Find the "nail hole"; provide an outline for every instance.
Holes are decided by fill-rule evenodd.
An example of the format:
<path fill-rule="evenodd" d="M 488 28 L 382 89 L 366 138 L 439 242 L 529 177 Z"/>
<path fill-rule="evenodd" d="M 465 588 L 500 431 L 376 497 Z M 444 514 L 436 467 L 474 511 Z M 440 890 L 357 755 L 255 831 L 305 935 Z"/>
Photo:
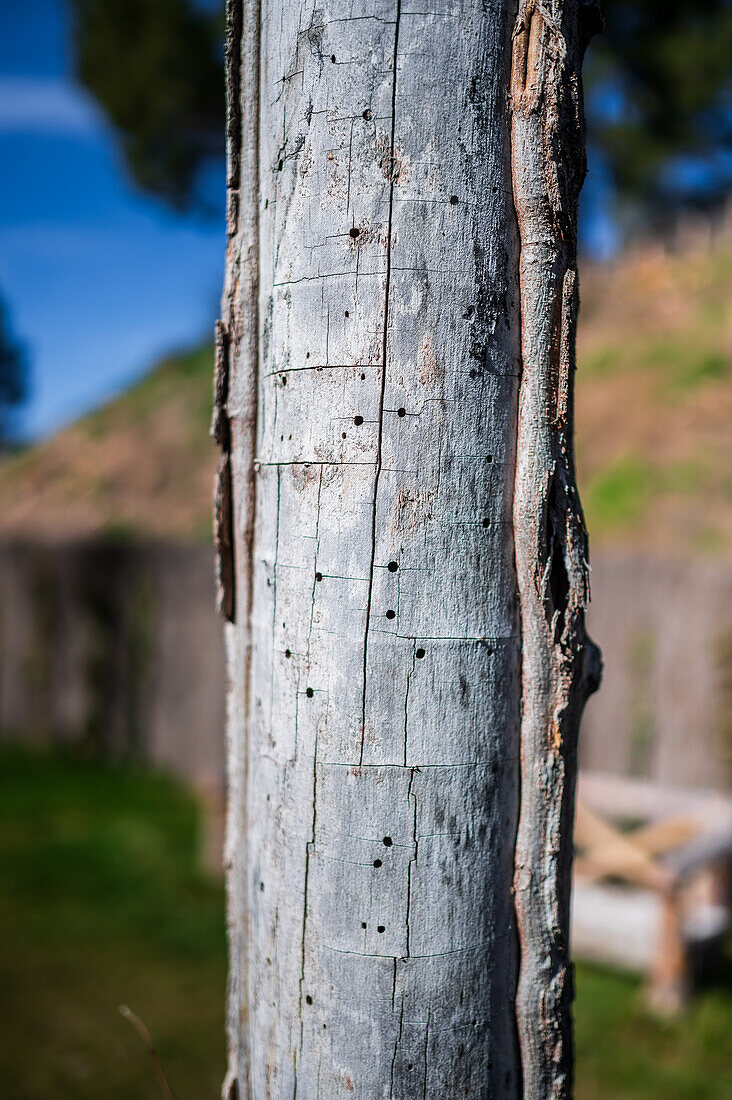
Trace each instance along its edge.
<path fill-rule="evenodd" d="M 471 379 L 475 379 L 476 378 L 478 373 L 475 369 L 471 369 L 469 373 L 469 375 Z"/>
<path fill-rule="evenodd" d="M 490 463 L 491 462 L 493 461 L 493 456 L 490 454 L 486 456 L 486 461 Z"/>
<path fill-rule="evenodd" d="M 397 571 L 399 567 L 396 561 L 389 562 L 387 567 L 389 571 L 393 573 Z"/>
<path fill-rule="evenodd" d="M 463 314 L 463 319 L 470 319 L 474 312 L 474 306 L 470 305 Z"/>
<path fill-rule="evenodd" d="M 346 434 L 347 433 L 343 432 L 341 437 L 344 441 L 347 437 Z"/>
<path fill-rule="evenodd" d="M 314 693 L 312 688 L 309 686 L 306 690 L 306 695 L 308 698 L 312 698 Z"/>
<path fill-rule="evenodd" d="M 284 375 L 282 377 L 282 385 L 283 387 L 287 385 L 287 377 L 288 376 Z"/>
<path fill-rule="evenodd" d="M 362 373 L 360 377 L 361 377 L 361 380 L 365 380 L 366 377 L 365 373 Z"/>
<path fill-rule="evenodd" d="M 366 930 L 367 926 L 367 923 L 365 922 L 361 922 L 361 926 L 363 930 Z"/>
<path fill-rule="evenodd" d="M 395 611 L 391 609 L 390 609 L 386 611 L 386 618 L 392 621 L 395 617 Z"/>
<path fill-rule="evenodd" d="M 336 62 L 336 55 L 332 54 L 334 55 L 331 55 L 331 62 L 334 63 Z"/>
<path fill-rule="evenodd" d="M 383 839 L 383 844 L 388 847 L 392 846 L 393 842 L 391 837 L 387 836 L 386 835 Z"/>
<path fill-rule="evenodd" d="M 401 407 L 397 410 L 397 414 L 399 417 L 403 417 L 407 414 L 405 408 Z"/>
<path fill-rule="evenodd" d="M 264 892 L 264 883 L 262 882 L 259 883 L 259 888 L 260 892 Z"/>
<path fill-rule="evenodd" d="M 382 866 L 382 861 L 379 859 L 375 859 L 373 862 L 373 866 L 378 869 Z"/>
<path fill-rule="evenodd" d="M 372 116 L 372 112 L 368 109 L 365 109 L 362 116 L 367 121 L 371 120 Z"/>
<path fill-rule="evenodd" d="M 490 523 L 490 519 L 484 518 L 482 522 L 482 526 L 485 528 L 489 527 Z"/>
<path fill-rule="evenodd" d="M 354 418 L 354 423 L 357 427 L 364 423 L 363 422 L 363 416 L 357 414 Z"/>
<path fill-rule="evenodd" d="M 321 582 L 322 580 L 322 573 L 318 572 L 316 572 L 315 577 L 316 582 Z"/>
<path fill-rule="evenodd" d="M 344 311 L 344 315 L 347 319 L 349 316 L 349 311 L 347 310 Z"/>
<path fill-rule="evenodd" d="M 453 194 L 450 198 L 450 204 L 453 205 L 457 205 L 459 201 L 458 196 L 454 195 Z"/>
<path fill-rule="evenodd" d="M 350 238 L 356 239 L 360 234 L 360 229 L 354 226 L 350 230 Z"/>
<path fill-rule="evenodd" d="M 278 164 L 278 171 L 282 171 L 283 167 L 283 162 L 281 159 Z"/>
<path fill-rule="evenodd" d="M 416 658 L 420 659 L 424 658 L 425 654 L 425 650 L 422 648 L 418 648 L 415 653 Z"/>
<path fill-rule="evenodd" d="M 311 995 L 306 995 L 306 1002 L 308 1005 L 312 1005 L 313 1001 L 313 999 Z"/>
<path fill-rule="evenodd" d="M 285 650 L 285 657 L 289 659 L 291 656 L 291 652 L 289 648 Z"/>
<path fill-rule="evenodd" d="M 305 358 L 308 359 L 310 358 L 310 352 L 306 352 L 306 354 Z"/>
<path fill-rule="evenodd" d="M 381 925 L 377 926 L 377 932 L 380 933 L 384 933 L 385 931 L 385 926 Z"/>

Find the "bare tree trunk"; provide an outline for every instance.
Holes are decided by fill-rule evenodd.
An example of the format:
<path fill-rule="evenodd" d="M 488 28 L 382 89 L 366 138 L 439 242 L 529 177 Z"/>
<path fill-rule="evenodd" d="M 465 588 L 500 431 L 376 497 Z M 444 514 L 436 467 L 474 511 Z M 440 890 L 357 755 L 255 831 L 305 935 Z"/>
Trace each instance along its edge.
<path fill-rule="evenodd" d="M 511 139 L 511 56 L 527 36 L 529 10 L 517 13 L 479 0 L 413 6 L 399 0 L 302 2 L 230 0 L 228 49 L 230 238 L 217 381 L 216 436 L 223 448 L 216 507 L 222 606 L 228 630 L 230 803 L 227 844 L 231 963 L 227 1097 L 322 1100 L 350 1093 L 366 1098 L 560 1097 L 569 1095 L 566 936 L 575 734 L 587 682 L 583 624 L 586 550 L 571 461 L 575 208 L 581 173 L 581 131 L 567 148 L 548 139 L 543 86 L 534 105 L 515 95 Z M 534 4 L 543 29 L 529 44 L 530 66 L 550 64 L 559 103 L 579 104 L 578 2 L 556 2 L 553 12 Z M 576 184 L 533 279 L 533 199 L 554 164 L 564 204 L 564 155 Z M 519 943 L 512 888 L 516 873 L 522 976 L 518 1002 Z M 543 140 L 544 161 L 528 163 Z"/>

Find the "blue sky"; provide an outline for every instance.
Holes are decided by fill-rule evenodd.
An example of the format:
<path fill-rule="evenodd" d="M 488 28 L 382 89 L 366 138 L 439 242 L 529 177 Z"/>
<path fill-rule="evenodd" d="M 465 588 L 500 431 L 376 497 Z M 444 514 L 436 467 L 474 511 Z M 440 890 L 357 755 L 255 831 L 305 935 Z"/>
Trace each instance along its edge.
<path fill-rule="evenodd" d="M 210 181 L 212 197 L 220 203 L 220 216 L 205 220 L 197 216 L 177 216 L 137 192 L 127 180 L 111 129 L 93 102 L 70 78 L 70 20 L 64 0 L 0 0 L 0 233 L 0 291 L 6 302 L 15 333 L 27 347 L 31 370 L 31 397 L 19 424 L 24 435 L 42 437 L 122 389 L 166 352 L 209 336 L 217 310 L 224 259 L 223 166 Z"/>
<path fill-rule="evenodd" d="M 220 213 L 209 218 L 173 215 L 163 204 L 140 194 L 129 182 L 109 124 L 92 99 L 71 78 L 71 24 L 66 0 L 0 0 L 0 231 L 0 286 L 15 332 L 27 349 L 31 370 L 30 400 L 18 421 L 22 436 L 41 438 L 125 388 L 163 354 L 209 337 L 217 311 L 224 259 L 224 164 L 207 176 L 206 197 Z M 602 172 L 591 173 L 583 195 L 585 242 L 596 254 L 608 254 L 616 246 L 612 226 L 602 211 L 604 199 Z"/>

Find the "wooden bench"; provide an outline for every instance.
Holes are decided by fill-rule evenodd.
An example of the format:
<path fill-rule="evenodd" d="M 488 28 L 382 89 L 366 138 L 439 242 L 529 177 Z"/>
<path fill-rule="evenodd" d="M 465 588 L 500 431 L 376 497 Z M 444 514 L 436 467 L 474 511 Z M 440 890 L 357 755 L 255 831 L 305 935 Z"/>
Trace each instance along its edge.
<path fill-rule="evenodd" d="M 649 995 L 654 1005 L 669 1012 L 678 1009 L 688 997 L 692 982 L 695 952 L 722 936 L 730 918 L 729 865 L 732 854 L 732 799 L 716 792 L 664 787 L 648 781 L 606 774 L 580 773 L 575 830 L 575 859 L 572 928 L 573 946 L 577 955 L 645 971 L 649 980 Z"/>

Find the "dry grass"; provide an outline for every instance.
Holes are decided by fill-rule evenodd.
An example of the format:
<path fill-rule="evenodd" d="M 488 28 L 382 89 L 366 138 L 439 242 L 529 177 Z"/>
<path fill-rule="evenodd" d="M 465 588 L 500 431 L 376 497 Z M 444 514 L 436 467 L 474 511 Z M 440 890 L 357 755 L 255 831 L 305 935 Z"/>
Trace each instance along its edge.
<path fill-rule="evenodd" d="M 578 344 L 577 421 L 578 470 L 593 544 L 624 542 L 663 552 L 728 552 L 732 547 L 732 242 L 728 236 L 715 245 L 699 244 L 674 253 L 648 247 L 605 267 L 587 268 L 583 278 L 583 307 Z"/>
<path fill-rule="evenodd" d="M 669 553 L 730 552 L 732 542 L 732 233 L 715 242 L 697 242 L 675 252 L 647 246 L 604 266 L 584 265 L 578 354 L 577 417 L 578 474 L 594 546 L 622 542 Z M 206 348 L 166 361 L 126 395 L 0 468 L 0 533 L 54 539 L 102 532 L 117 536 L 140 534 L 190 539 L 210 538 L 210 500 L 216 453 L 207 436 L 211 402 L 212 351 Z"/>

